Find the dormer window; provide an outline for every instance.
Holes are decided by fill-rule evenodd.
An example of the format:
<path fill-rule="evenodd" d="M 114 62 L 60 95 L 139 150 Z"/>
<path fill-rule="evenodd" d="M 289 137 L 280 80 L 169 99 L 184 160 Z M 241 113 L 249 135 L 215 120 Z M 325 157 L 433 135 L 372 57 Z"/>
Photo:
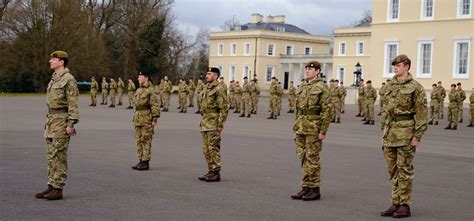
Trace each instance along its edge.
<path fill-rule="evenodd" d="M 285 32 L 285 27 L 277 27 L 276 30 L 278 32 Z"/>

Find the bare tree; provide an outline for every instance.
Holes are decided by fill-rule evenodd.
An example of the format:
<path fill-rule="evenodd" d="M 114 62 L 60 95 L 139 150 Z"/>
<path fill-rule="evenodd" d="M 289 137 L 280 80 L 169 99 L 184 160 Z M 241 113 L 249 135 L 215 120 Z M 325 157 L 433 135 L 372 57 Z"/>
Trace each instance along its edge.
<path fill-rule="evenodd" d="M 371 24 L 372 20 L 372 12 L 370 10 L 366 10 L 363 14 L 362 18 L 358 20 L 358 21 L 353 24 L 354 27 L 365 26 L 369 26 Z"/>
<path fill-rule="evenodd" d="M 240 22 L 236 17 L 234 14 L 231 18 L 225 21 L 223 25 L 220 26 L 223 31 L 230 31 L 235 30 L 239 25 L 240 27 Z"/>

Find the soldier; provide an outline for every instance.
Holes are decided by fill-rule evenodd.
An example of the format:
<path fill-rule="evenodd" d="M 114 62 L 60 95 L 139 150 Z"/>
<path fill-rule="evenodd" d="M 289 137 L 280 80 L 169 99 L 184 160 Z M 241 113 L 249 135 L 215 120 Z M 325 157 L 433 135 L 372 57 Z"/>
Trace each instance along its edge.
<path fill-rule="evenodd" d="M 157 97 L 158 103 L 160 107 L 162 107 L 161 96 L 162 98 L 161 93 L 161 87 L 163 86 L 162 82 L 164 82 L 164 80 L 160 80 L 160 82 L 155 85 L 153 89 L 154 92 Z"/>
<path fill-rule="evenodd" d="M 129 77 L 128 82 L 127 89 L 128 93 L 128 97 L 129 107 L 128 105 L 127 109 L 133 109 L 132 103 L 133 105 L 134 101 L 134 96 L 136 88 L 136 87 L 133 81 Z"/>
<path fill-rule="evenodd" d="M 341 113 L 345 113 L 345 98 L 347 95 L 347 91 L 344 85 L 343 84 L 342 80 L 340 83 L 339 89 L 340 87 L 341 99 Z"/>
<path fill-rule="evenodd" d="M 163 112 L 167 112 L 169 111 L 170 101 L 170 97 L 172 90 L 172 85 L 169 81 L 167 76 L 165 76 L 164 79 L 164 84 L 161 89 L 161 95 L 163 98 Z"/>
<path fill-rule="evenodd" d="M 235 108 L 235 93 L 234 89 L 235 85 L 234 86 L 235 82 L 234 80 L 231 80 L 229 84 L 229 91 L 228 95 L 229 103 L 229 109 L 232 110 Z"/>
<path fill-rule="evenodd" d="M 457 90 L 459 94 L 460 98 L 460 101 L 458 109 L 459 109 L 459 113 L 458 115 L 459 119 L 459 123 L 463 123 L 463 103 L 465 99 L 466 101 L 466 94 L 464 90 L 462 89 L 461 84 L 459 81 L 457 84 Z"/>
<path fill-rule="evenodd" d="M 457 130 L 458 117 L 459 111 L 459 103 L 462 102 L 461 97 L 459 92 L 456 88 L 456 84 L 452 84 L 451 86 L 451 90 L 449 94 L 448 116 L 448 126 L 444 129 L 448 129 Z"/>
<path fill-rule="evenodd" d="M 340 111 L 341 106 L 340 101 L 342 97 L 341 92 L 340 94 L 339 84 L 338 80 L 331 80 L 330 93 L 332 103 L 331 116 L 331 122 L 334 123 L 340 123 L 340 117 L 341 109 Z"/>
<path fill-rule="evenodd" d="M 222 85 L 217 82 L 220 72 L 219 68 L 211 67 L 207 73 L 206 78 L 208 83 L 203 92 L 202 109 L 203 112 L 200 124 L 201 132 L 203 140 L 203 151 L 208 167 L 208 173 L 198 178 L 199 180 L 209 182 L 219 182 L 220 178 L 221 162 L 220 163 L 221 136 L 228 113 L 228 103 L 226 90 Z"/>
<path fill-rule="evenodd" d="M 286 113 L 294 113 L 295 109 L 296 97 L 296 87 L 295 89 L 293 81 L 290 81 L 290 84 L 288 90 L 288 99 L 289 111 Z"/>
<path fill-rule="evenodd" d="M 106 79 L 104 76 L 102 79 L 101 86 L 101 90 L 102 100 L 101 105 L 107 105 L 108 93 L 108 86 L 109 86 L 107 82 L 106 83 Z"/>
<path fill-rule="evenodd" d="M 163 103 L 164 104 L 163 100 L 162 87 L 163 87 L 165 83 L 164 79 L 161 79 L 160 81 L 158 94 L 160 95 L 158 101 L 160 105 L 160 108 L 163 108 L 164 107 Z"/>
<path fill-rule="evenodd" d="M 119 76 L 117 84 L 118 98 L 118 105 L 121 106 L 122 106 L 122 101 L 124 86 L 125 86 L 124 83 L 120 77 Z"/>
<path fill-rule="evenodd" d="M 75 78 L 66 67 L 68 63 L 68 54 L 63 51 L 55 51 L 50 56 L 49 65 L 54 72 L 47 88 L 47 100 L 48 112 L 44 135 L 46 141 L 48 165 L 48 188 L 44 191 L 36 194 L 35 198 L 43 198 L 49 200 L 59 200 L 63 198 L 62 190 L 65 185 L 67 177 L 67 154 L 70 137 L 76 134 L 74 126 L 79 120 L 79 111 L 78 102 L 79 92 Z"/>
<path fill-rule="evenodd" d="M 141 71 L 138 76 L 139 87 L 134 96 L 135 111 L 133 118 L 133 124 L 135 128 L 135 138 L 137 149 L 137 156 L 139 161 L 136 165 L 132 166 L 132 169 L 137 170 L 149 170 L 149 162 L 151 158 L 151 147 L 154 130 L 157 124 L 157 121 L 160 116 L 160 110 L 157 97 L 154 93 L 154 89 L 151 83 L 150 73 L 146 71 Z"/>
<path fill-rule="evenodd" d="M 301 162 L 303 174 L 302 183 L 302 190 L 296 194 L 291 196 L 292 199 L 301 199 L 305 201 L 315 200 L 319 200 L 321 196 L 320 191 L 320 160 L 319 155 L 322 148 L 322 142 L 325 138 L 329 126 L 331 109 L 329 105 L 330 101 L 329 89 L 319 77 L 321 69 L 320 63 L 316 61 L 312 61 L 305 66 L 307 83 L 303 83 L 296 93 L 296 117 L 293 129 L 295 134 L 296 152 Z"/>
<path fill-rule="evenodd" d="M 187 85 L 185 80 L 181 79 L 180 78 L 180 83 L 178 88 L 179 104 L 180 105 L 178 109 L 182 109 L 178 112 L 181 113 L 186 113 L 187 111 L 187 103 L 186 105 L 187 98 L 189 91 L 189 89 Z"/>
<path fill-rule="evenodd" d="M 269 110 L 271 113 L 271 115 L 266 119 L 277 119 L 278 103 L 277 105 L 278 97 L 278 86 L 277 79 L 274 77 L 272 77 L 271 84 L 269 91 L 270 95 L 269 104 Z"/>
<path fill-rule="evenodd" d="M 441 98 L 442 98 L 440 104 L 441 104 L 440 111 L 440 119 L 444 119 L 444 102 L 446 95 L 446 91 L 444 87 L 442 86 L 442 82 L 440 81 L 438 81 L 438 89 L 440 90 Z"/>
<path fill-rule="evenodd" d="M 238 117 L 245 117 L 249 118 L 251 117 L 250 112 L 251 111 L 251 107 L 250 102 L 251 104 L 250 97 L 250 86 L 248 81 L 248 77 L 244 77 L 244 83 L 242 87 L 242 94 L 241 105 L 242 114 Z M 247 114 L 247 115 L 244 114 L 248 113 Z"/>
<path fill-rule="evenodd" d="M 189 86 L 188 84 L 189 92 L 188 94 L 189 98 L 189 106 L 187 107 L 194 107 L 194 95 L 196 88 L 196 86 L 193 79 L 189 79 Z"/>
<path fill-rule="evenodd" d="M 201 106 L 202 99 L 201 94 L 204 89 L 205 85 L 203 83 L 201 79 L 198 79 L 198 83 L 197 84 L 195 94 L 196 92 L 196 96 L 197 110 L 195 113 L 196 114 L 201 114 L 202 111 Z"/>
<path fill-rule="evenodd" d="M 366 121 L 362 124 L 367 124 L 374 125 L 374 105 L 377 98 L 377 93 L 376 89 L 372 86 L 371 81 L 370 79 L 368 82 L 367 80 L 366 91 L 364 92 L 365 96 L 365 108 L 367 112 L 366 119 Z"/>
<path fill-rule="evenodd" d="M 384 100 L 384 96 L 386 85 L 386 83 L 384 82 L 382 82 L 382 85 L 379 91 L 379 95 L 380 97 L 379 101 L 380 111 L 378 114 L 380 117 L 383 107 Z"/>
<path fill-rule="evenodd" d="M 414 178 L 413 160 L 416 149 L 419 145 L 422 136 L 427 129 L 427 98 L 423 86 L 415 80 L 409 71 L 411 64 L 410 59 L 405 55 L 399 55 L 391 61 L 394 68 L 395 76 L 387 86 L 385 94 L 386 99 L 382 113 L 383 144 L 384 156 L 387 164 L 389 176 L 392 184 L 391 201 L 391 206 L 386 210 L 381 212 L 381 216 L 391 216 L 395 218 L 402 218 L 411 216 L 410 208 L 409 206 L 412 202 L 411 197 L 413 176 Z"/>
<path fill-rule="evenodd" d="M 91 98 L 91 104 L 88 106 L 96 106 L 97 101 L 98 85 L 98 84 L 94 76 L 92 76 L 91 81 L 91 86 L 90 90 Z"/>
<path fill-rule="evenodd" d="M 241 107 L 242 91 L 242 87 L 241 89 L 239 81 L 235 81 L 234 86 L 234 93 L 235 107 L 235 111 L 232 113 L 241 113 Z"/>
<path fill-rule="evenodd" d="M 441 91 L 437 89 L 437 85 L 436 83 L 432 85 L 431 99 L 430 104 L 430 111 L 431 119 L 428 124 L 431 125 L 436 125 L 440 124 L 438 123 L 440 107 L 441 95 Z"/>
<path fill-rule="evenodd" d="M 109 94 L 111 102 L 111 103 L 109 107 L 114 108 L 115 106 L 115 102 L 116 102 L 115 98 L 117 93 L 117 84 L 113 78 L 110 79 Z"/>
<path fill-rule="evenodd" d="M 281 81 L 280 83 L 278 79 L 277 80 L 278 84 L 277 85 L 278 93 L 277 100 L 276 104 L 277 102 L 277 116 L 281 116 L 280 115 L 282 108 L 282 97 L 284 93 L 283 86 L 282 88 Z"/>
<path fill-rule="evenodd" d="M 224 77 L 221 76 L 219 79 L 219 83 L 223 86 L 224 89 L 226 94 L 228 93 L 228 88 L 226 84 L 225 85 Z"/>
<path fill-rule="evenodd" d="M 469 127 L 474 127 L 474 87 L 472 91 L 471 90 L 470 101 L 470 124 L 466 126 Z"/>
<path fill-rule="evenodd" d="M 358 107 L 359 113 L 355 116 L 358 117 L 364 117 L 364 119 L 361 120 L 364 121 L 365 121 L 365 102 L 365 89 L 364 80 L 362 79 L 360 79 L 360 83 L 358 89 Z"/>
<path fill-rule="evenodd" d="M 260 90 L 256 82 L 257 82 L 257 79 L 253 79 L 251 82 L 251 88 L 250 86 L 251 96 L 251 107 L 252 105 L 251 112 L 253 114 L 257 114 L 258 105 L 258 101 L 260 93 Z"/>

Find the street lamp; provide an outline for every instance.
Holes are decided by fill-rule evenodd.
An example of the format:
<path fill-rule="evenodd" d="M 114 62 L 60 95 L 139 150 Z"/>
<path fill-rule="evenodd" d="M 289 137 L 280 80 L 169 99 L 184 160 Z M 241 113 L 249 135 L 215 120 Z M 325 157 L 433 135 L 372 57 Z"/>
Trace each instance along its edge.
<path fill-rule="evenodd" d="M 355 79 L 354 80 L 354 84 L 351 86 L 355 86 L 357 87 L 359 86 L 362 73 L 361 70 L 362 70 L 361 66 L 359 62 L 357 62 L 357 64 L 355 66 L 355 70 L 354 75 Z"/>
<path fill-rule="evenodd" d="M 257 74 L 255 72 L 253 75 L 253 79 L 256 81 Z"/>

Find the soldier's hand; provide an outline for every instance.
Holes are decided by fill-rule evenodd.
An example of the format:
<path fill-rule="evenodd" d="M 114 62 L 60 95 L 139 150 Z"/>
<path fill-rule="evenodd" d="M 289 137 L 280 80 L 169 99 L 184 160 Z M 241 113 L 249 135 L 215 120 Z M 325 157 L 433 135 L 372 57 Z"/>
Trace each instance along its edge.
<path fill-rule="evenodd" d="M 420 143 L 416 138 L 413 138 L 410 144 L 416 151 L 417 146 L 418 147 Z"/>
<path fill-rule="evenodd" d="M 318 138 L 318 139 L 322 141 L 323 140 L 326 138 L 326 135 L 322 133 L 319 133 Z"/>
<path fill-rule="evenodd" d="M 218 132 L 222 132 L 223 131 L 223 127 L 218 127 L 217 130 Z"/>
<path fill-rule="evenodd" d="M 155 127 L 157 125 L 157 121 L 152 121 L 152 127 Z"/>
<path fill-rule="evenodd" d="M 68 127 L 67 126 L 66 131 L 68 135 L 68 136 L 72 136 L 76 135 L 76 131 L 75 128 L 72 128 Z"/>

